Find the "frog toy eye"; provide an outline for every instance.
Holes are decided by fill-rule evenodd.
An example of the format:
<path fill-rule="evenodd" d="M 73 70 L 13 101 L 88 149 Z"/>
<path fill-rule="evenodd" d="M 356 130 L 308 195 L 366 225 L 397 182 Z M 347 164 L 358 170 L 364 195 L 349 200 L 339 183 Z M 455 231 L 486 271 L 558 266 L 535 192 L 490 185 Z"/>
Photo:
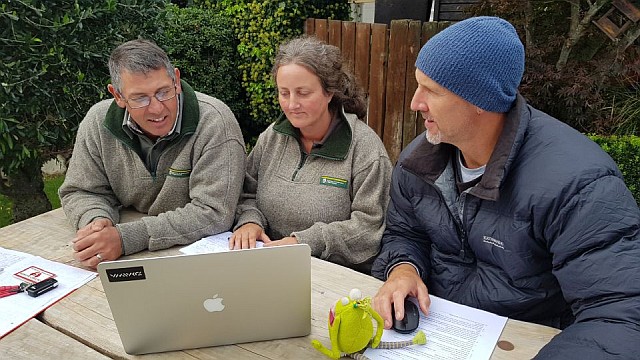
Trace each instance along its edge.
<path fill-rule="evenodd" d="M 350 302 L 349 298 L 345 297 L 342 297 L 341 300 L 342 305 L 346 305 L 345 306 Z"/>
<path fill-rule="evenodd" d="M 362 294 L 361 290 L 355 288 L 351 290 L 349 296 L 352 300 L 361 300 L 362 298 Z"/>

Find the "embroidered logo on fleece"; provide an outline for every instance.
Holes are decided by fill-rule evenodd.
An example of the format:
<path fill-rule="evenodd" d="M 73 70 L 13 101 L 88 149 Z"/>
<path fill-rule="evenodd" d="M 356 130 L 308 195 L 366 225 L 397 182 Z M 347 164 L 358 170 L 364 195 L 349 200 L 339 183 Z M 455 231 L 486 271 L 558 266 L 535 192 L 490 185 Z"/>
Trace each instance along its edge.
<path fill-rule="evenodd" d="M 492 237 L 488 236 L 484 235 L 486 236 L 483 236 L 483 242 L 494 246 L 500 248 L 500 249 L 504 249 L 504 244 L 503 242 Z"/>
<path fill-rule="evenodd" d="M 320 183 L 321 185 L 325 185 L 337 187 L 342 188 L 347 188 L 348 182 L 347 180 L 343 179 L 326 176 L 321 176 Z"/>
<path fill-rule="evenodd" d="M 180 169 L 169 168 L 168 172 L 168 176 L 176 177 L 180 178 L 189 177 L 191 172 L 191 169 L 182 170 Z"/>

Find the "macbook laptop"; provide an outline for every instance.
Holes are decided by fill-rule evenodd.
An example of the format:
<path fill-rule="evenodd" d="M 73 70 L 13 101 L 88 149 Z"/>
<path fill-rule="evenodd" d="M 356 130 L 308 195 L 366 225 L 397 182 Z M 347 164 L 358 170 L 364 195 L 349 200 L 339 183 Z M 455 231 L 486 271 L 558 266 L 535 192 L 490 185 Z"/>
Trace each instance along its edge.
<path fill-rule="evenodd" d="M 121 339 L 125 350 L 129 354 L 141 354 L 303 336 L 310 334 L 311 320 L 311 292 L 310 249 L 307 244 L 292 245 L 214 253 L 101 262 L 98 266 L 99 275 Z"/>

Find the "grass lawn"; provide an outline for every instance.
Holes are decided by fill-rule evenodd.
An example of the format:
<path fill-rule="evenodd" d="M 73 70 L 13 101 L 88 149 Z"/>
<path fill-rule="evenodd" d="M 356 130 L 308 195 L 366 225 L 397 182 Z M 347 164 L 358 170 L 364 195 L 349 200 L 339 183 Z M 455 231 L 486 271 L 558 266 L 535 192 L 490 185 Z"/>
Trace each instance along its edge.
<path fill-rule="evenodd" d="M 60 187 L 64 179 L 64 175 L 54 175 L 52 176 L 45 176 L 45 192 L 48 198 L 52 205 L 53 210 L 60 207 L 60 200 L 57 193 L 58 188 Z M 8 198 L 0 194 L 0 227 L 3 227 L 7 225 L 11 224 L 11 218 L 12 214 L 11 209 L 12 205 L 12 201 Z"/>

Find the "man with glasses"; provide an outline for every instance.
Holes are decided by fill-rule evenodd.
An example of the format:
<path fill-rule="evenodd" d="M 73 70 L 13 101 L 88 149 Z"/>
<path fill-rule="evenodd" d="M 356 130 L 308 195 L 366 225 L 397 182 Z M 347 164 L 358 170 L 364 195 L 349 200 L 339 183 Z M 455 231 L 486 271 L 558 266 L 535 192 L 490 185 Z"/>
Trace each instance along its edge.
<path fill-rule="evenodd" d="M 101 101 L 91 108 L 79 126 L 75 145 L 64 183 L 59 190 L 62 206 L 70 222 L 77 230 L 73 243 L 74 257 L 85 266 L 95 268 L 99 262 L 114 259 L 146 249 L 153 250 L 191 243 L 205 236 L 222 232 L 231 228 L 238 199 L 241 191 L 245 166 L 245 147 L 239 126 L 231 110 L 221 101 L 193 90 L 180 76 L 180 71 L 172 66 L 165 52 L 151 41 L 139 39 L 124 43 L 113 51 L 109 60 L 110 82 L 108 89 L 115 99 Z M 148 215 L 136 221 L 120 223 L 119 210 L 129 208 Z"/>

